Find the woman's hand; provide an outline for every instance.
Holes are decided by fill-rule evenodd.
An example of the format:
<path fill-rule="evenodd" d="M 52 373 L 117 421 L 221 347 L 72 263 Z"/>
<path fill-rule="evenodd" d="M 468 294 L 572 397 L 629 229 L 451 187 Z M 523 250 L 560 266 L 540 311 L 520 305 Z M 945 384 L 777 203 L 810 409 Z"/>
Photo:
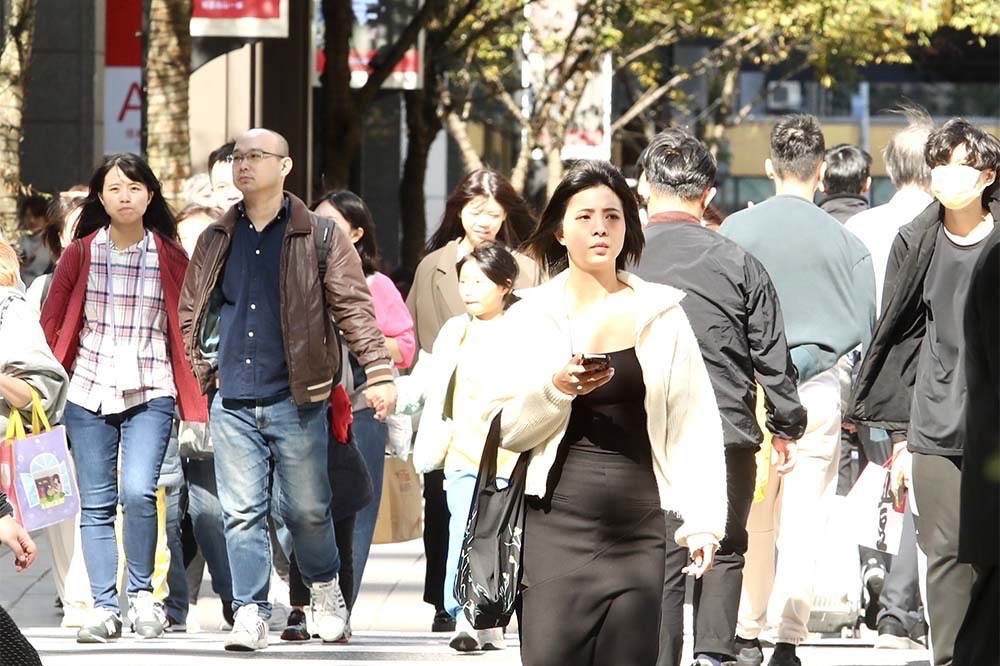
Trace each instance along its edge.
<path fill-rule="evenodd" d="M 578 354 L 572 357 L 565 367 L 555 374 L 552 380 L 555 387 L 565 394 L 573 396 L 587 394 L 607 383 L 614 376 L 614 369 L 600 364 L 583 364 L 582 355 Z"/>
<path fill-rule="evenodd" d="M 709 544 L 690 551 L 690 564 L 681 570 L 684 573 L 700 578 L 712 568 L 714 561 L 714 555 L 717 549 L 717 544 Z"/>
<path fill-rule="evenodd" d="M 28 533 L 11 515 L 0 518 L 0 542 L 8 547 L 13 551 L 15 558 L 15 567 L 18 572 L 25 570 L 34 562 L 37 552 L 36 546 Z"/>

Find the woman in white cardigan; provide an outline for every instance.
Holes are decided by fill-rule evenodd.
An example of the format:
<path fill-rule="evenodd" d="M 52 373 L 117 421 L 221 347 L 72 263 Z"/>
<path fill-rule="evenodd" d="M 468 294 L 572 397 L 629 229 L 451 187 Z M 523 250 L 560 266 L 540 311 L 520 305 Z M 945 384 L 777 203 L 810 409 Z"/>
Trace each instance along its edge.
<path fill-rule="evenodd" d="M 500 244 L 488 241 L 479 245 L 458 262 L 459 291 L 466 313 L 448 319 L 437 336 L 431 353 L 422 350 L 411 375 L 397 378 L 397 413 L 423 411 L 413 450 L 413 463 L 420 473 L 444 469 L 446 495 L 450 516 L 443 608 L 458 621 L 449 645 L 461 652 L 504 648 L 503 629 L 474 630 L 453 593 L 462 542 L 473 496 L 480 461 L 489 426 L 486 419 L 492 376 L 481 371 L 502 344 L 504 331 L 502 321 L 505 309 L 513 301 L 512 292 L 519 270 L 515 257 Z M 498 456 L 498 479 L 508 479 L 517 455 L 501 450 Z"/>
<path fill-rule="evenodd" d="M 530 453 L 526 491 L 529 502 L 523 544 L 523 600 L 521 656 L 524 666 L 655 665 L 666 537 L 690 548 L 689 574 L 699 576 L 709 569 L 726 521 L 726 493 L 722 430 L 713 390 L 695 338 L 680 303 L 684 293 L 669 287 L 645 282 L 623 271 L 625 264 L 637 261 L 644 243 L 636 201 L 619 171 L 606 162 L 580 162 L 562 179 L 525 248 L 555 278 L 542 286 L 517 292 L 521 299 L 505 316 L 505 345 L 496 355 L 496 407 L 502 409 L 502 447 Z M 677 512 L 684 522 L 675 534 L 666 536 L 663 511 Z"/>

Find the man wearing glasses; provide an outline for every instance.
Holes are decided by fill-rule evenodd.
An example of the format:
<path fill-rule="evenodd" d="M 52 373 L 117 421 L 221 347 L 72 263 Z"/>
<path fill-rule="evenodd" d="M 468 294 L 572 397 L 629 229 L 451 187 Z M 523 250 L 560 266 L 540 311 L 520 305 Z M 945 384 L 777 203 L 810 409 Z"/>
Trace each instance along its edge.
<path fill-rule="evenodd" d="M 235 622 L 225 649 L 250 652 L 267 647 L 268 591 L 271 569 L 268 521 L 272 468 L 279 513 L 290 530 L 301 573 L 311 588 L 315 632 L 327 643 L 343 639 L 349 616 L 338 582 L 340 561 L 332 525 L 326 460 L 329 431 L 326 408 L 341 361 L 337 329 L 365 369 L 368 380 L 367 398 L 379 419 L 393 411 L 396 395 L 391 358 L 378 328 L 360 260 L 348 238 L 334 225 L 323 225 L 301 200 L 282 189 L 293 164 L 286 140 L 277 132 L 255 128 L 237 139 L 232 155 L 234 181 L 244 198 L 201 235 L 188 269 L 179 307 L 185 346 L 204 392 L 217 385 L 210 414 L 220 498 L 225 519 L 226 539 L 233 579 Z M 206 339 L 217 324 L 217 360 Z M 318 252 L 325 252 L 327 271 L 321 282 Z"/>

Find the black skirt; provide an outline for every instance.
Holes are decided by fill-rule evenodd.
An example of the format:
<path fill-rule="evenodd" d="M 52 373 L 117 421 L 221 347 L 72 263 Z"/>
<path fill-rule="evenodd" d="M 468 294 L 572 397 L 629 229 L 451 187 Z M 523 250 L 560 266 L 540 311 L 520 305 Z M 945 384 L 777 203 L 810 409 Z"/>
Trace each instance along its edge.
<path fill-rule="evenodd" d="M 545 499 L 530 498 L 525 525 L 523 560 L 522 662 L 524 666 L 651 665 L 656 663 L 664 566 L 665 526 L 652 466 L 643 401 L 645 393 L 636 356 L 632 349 L 612 353 L 615 379 L 591 394 L 575 398 L 570 425 L 549 479 L 549 493 Z"/>

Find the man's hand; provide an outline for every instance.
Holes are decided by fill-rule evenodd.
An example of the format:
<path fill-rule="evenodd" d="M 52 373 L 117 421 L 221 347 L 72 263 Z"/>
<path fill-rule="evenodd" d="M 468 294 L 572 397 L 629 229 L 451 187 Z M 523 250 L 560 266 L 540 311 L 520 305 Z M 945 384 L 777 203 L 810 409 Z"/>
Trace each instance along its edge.
<path fill-rule="evenodd" d="M 893 457 L 891 461 L 890 471 L 891 485 L 893 494 L 896 501 L 901 503 L 904 488 L 911 488 L 912 470 L 912 455 L 907 449 L 907 444 L 905 441 L 894 444 Z"/>
<path fill-rule="evenodd" d="M 26 530 L 9 515 L 0 519 L 0 542 L 7 546 L 13 551 L 15 558 L 15 567 L 18 572 L 25 570 L 34 562 L 37 552 L 37 547 Z"/>
<path fill-rule="evenodd" d="M 395 384 L 391 382 L 387 382 L 365 389 L 365 394 L 367 405 L 375 410 L 375 417 L 379 420 L 383 420 L 395 411 L 397 396 L 397 390 Z"/>
<path fill-rule="evenodd" d="M 682 572 L 700 579 L 703 576 L 712 568 L 714 561 L 714 555 L 717 549 L 717 544 L 708 544 L 690 552 L 690 564 L 682 569 Z"/>
<path fill-rule="evenodd" d="M 777 455 L 777 472 L 782 475 L 786 474 L 794 468 L 797 461 L 797 451 L 796 442 L 792 440 L 787 440 L 776 436 L 772 436 L 772 446 L 773 450 Z"/>

